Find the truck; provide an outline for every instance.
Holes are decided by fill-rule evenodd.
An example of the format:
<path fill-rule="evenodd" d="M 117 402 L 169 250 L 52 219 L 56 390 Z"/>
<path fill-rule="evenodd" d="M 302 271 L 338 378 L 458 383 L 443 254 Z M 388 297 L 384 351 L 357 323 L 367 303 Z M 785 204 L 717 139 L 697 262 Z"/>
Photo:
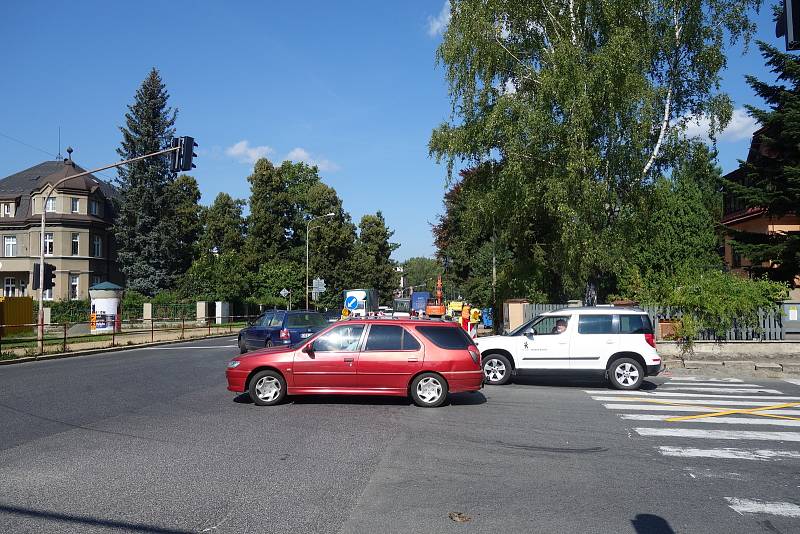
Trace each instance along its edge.
<path fill-rule="evenodd" d="M 430 298 L 430 292 L 418 292 L 414 291 L 411 296 L 411 310 L 412 314 L 418 314 L 425 311 L 427 305 Z"/>
<path fill-rule="evenodd" d="M 379 305 L 378 295 L 376 289 L 354 289 L 350 290 L 344 290 L 343 295 L 343 308 L 350 309 L 350 316 L 355 317 L 363 317 L 377 314 Z M 356 304 L 355 309 L 348 308 L 348 299 L 352 297 L 356 299 Z"/>
<path fill-rule="evenodd" d="M 393 317 L 409 317 L 411 309 L 411 298 L 395 298 L 393 301 Z"/>

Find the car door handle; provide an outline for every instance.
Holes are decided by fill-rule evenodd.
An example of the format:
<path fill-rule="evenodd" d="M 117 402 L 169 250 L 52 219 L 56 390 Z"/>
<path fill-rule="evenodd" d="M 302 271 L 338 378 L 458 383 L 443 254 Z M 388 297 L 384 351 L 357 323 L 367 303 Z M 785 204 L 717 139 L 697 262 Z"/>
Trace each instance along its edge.
<path fill-rule="evenodd" d="M 351 357 L 349 358 L 345 357 L 347 358 L 344 358 L 344 362 L 353 362 L 354 360 L 355 359 Z"/>
<path fill-rule="evenodd" d="M 417 362 L 418 360 L 418 358 L 416 357 L 409 357 L 408 360 L 408 362 Z"/>
<path fill-rule="evenodd" d="M 608 339 L 606 342 L 607 344 L 611 344 L 615 343 L 615 340 L 611 339 Z"/>

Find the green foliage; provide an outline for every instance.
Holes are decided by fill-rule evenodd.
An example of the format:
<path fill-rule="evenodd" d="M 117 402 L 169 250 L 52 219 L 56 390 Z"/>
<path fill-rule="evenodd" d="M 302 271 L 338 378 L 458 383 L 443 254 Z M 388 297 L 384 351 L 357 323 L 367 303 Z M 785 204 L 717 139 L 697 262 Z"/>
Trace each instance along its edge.
<path fill-rule="evenodd" d="M 90 300 L 62 300 L 50 302 L 48 306 L 51 310 L 51 322 L 56 324 L 69 323 L 88 322 L 90 318 L 91 308 Z"/>
<path fill-rule="evenodd" d="M 246 224 L 243 215 L 243 209 L 246 204 L 245 200 L 233 199 L 228 193 L 220 192 L 211 206 L 204 211 L 202 219 L 203 229 L 198 248 L 201 254 L 207 254 L 215 251 L 219 253 L 234 252 L 241 252 L 244 244 Z"/>
<path fill-rule="evenodd" d="M 300 265 L 287 262 L 270 262 L 260 266 L 258 271 L 252 276 L 251 287 L 253 301 L 271 307 L 287 308 L 289 303 L 288 298 L 284 299 L 279 294 L 284 287 L 291 292 L 292 304 L 293 308 L 305 307 L 305 300 L 303 290 L 305 282 L 304 271 Z"/>
<path fill-rule="evenodd" d="M 718 270 L 699 270 L 688 268 L 672 274 L 663 272 L 653 273 L 646 277 L 634 275 L 625 279 L 624 296 L 645 305 L 665 307 L 671 312 L 681 314 L 676 329 L 676 337 L 680 339 L 684 352 L 691 352 L 694 340 L 704 331 L 710 331 L 720 339 L 736 322 L 737 326 L 757 329 L 759 325 L 758 311 L 777 312 L 779 302 L 787 297 L 788 290 L 785 284 L 763 279 L 748 279 Z"/>
<path fill-rule="evenodd" d="M 402 263 L 404 277 L 406 287 L 413 286 L 427 286 L 428 289 L 434 288 L 436 283 L 437 278 L 442 272 L 442 265 L 435 259 L 424 257 L 413 257 Z"/>
<path fill-rule="evenodd" d="M 353 286 L 361 288 L 373 288 L 377 290 L 381 303 L 388 303 L 392 301 L 394 289 L 398 287 L 398 278 L 395 269 L 396 264 L 391 258 L 392 252 L 397 249 L 399 245 L 389 242 L 394 232 L 387 228 L 383 214 L 379 210 L 375 215 L 365 214 L 360 221 L 358 238 L 350 265 L 353 273 Z"/>
<path fill-rule="evenodd" d="M 720 71 L 726 66 L 723 44 L 748 38 L 754 28 L 747 15 L 759 0 L 704 0 L 686 3 L 664 0 L 605 2 L 593 0 L 526 2 L 506 0 L 451 0 L 451 20 L 438 53 L 450 89 L 453 119 L 432 132 L 430 152 L 451 166 L 466 160 L 473 175 L 462 177 L 458 203 L 467 208 L 448 213 L 444 226 L 459 229 L 447 238 L 446 256 L 452 259 L 456 277 L 463 279 L 475 259 L 468 254 L 493 238 L 493 256 L 505 258 L 498 266 L 498 289 L 502 279 L 506 289 L 546 295 L 553 301 L 582 296 L 595 286 L 601 296 L 615 289 L 617 277 L 624 267 L 619 261 L 631 247 L 631 229 L 639 225 L 656 177 L 669 175 L 690 150 L 690 143 L 681 133 L 689 116 L 705 115 L 717 132 L 731 119 L 731 101 L 719 91 Z M 456 242 L 462 238 L 467 244 L 462 252 Z M 518 287 L 524 275 L 526 288 Z"/>
<path fill-rule="evenodd" d="M 196 229 L 196 209 L 192 205 L 199 197 L 194 180 L 186 177 L 177 182 L 170 171 L 169 155 L 140 161 L 118 168 L 118 185 L 120 197 L 114 230 L 120 267 L 126 277 L 128 288 L 151 296 L 162 290 L 172 288 L 177 278 L 188 266 L 193 256 L 192 250 Z M 177 112 L 168 106 L 169 96 L 157 70 L 153 68 L 137 91 L 133 104 L 128 107 L 125 126 L 120 128 L 123 138 L 118 153 L 124 160 L 165 149 L 170 146 Z"/>
<path fill-rule="evenodd" d="M 249 285 L 248 280 L 248 273 L 241 255 L 233 252 L 229 252 L 218 255 L 206 255 L 196 260 L 181 279 L 179 291 L 180 295 L 187 298 L 192 298 L 203 301 L 222 301 L 233 302 L 241 300 L 248 294 Z"/>
<path fill-rule="evenodd" d="M 780 217 L 797 214 L 800 203 L 800 123 L 800 58 L 792 54 L 784 53 L 765 43 L 759 41 L 759 48 L 772 72 L 776 75 L 781 85 L 770 85 L 751 76 L 747 77 L 748 85 L 770 106 L 765 111 L 748 105 L 748 111 L 762 126 L 757 139 L 758 147 L 741 166 L 743 180 L 726 181 L 725 187 L 744 203 L 744 207 L 764 209 L 766 217 Z M 780 280 L 797 285 L 800 271 L 800 232 L 753 233 L 733 231 L 733 248 L 754 263 L 753 272 L 767 275 L 773 279 Z"/>

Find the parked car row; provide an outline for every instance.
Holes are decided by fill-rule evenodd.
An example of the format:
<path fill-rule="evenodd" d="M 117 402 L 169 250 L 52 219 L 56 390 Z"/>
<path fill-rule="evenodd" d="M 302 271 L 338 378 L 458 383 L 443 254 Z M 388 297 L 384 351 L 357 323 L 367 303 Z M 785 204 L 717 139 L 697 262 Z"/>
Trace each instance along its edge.
<path fill-rule="evenodd" d="M 320 394 L 379 395 L 410 396 L 417 405 L 425 407 L 442 406 L 450 393 L 480 390 L 484 384 L 499 385 L 508 383 L 513 375 L 574 372 L 594 372 L 606 376 L 613 387 L 620 389 L 639 389 L 645 376 L 659 374 L 661 366 L 649 317 L 642 310 L 598 306 L 590 308 L 570 308 L 542 314 L 506 335 L 485 337 L 474 340 L 456 323 L 434 320 L 357 318 L 331 323 L 320 313 L 308 311 L 267 311 L 238 335 L 241 355 L 228 362 L 227 374 L 228 390 L 239 393 L 248 393 L 255 404 L 277 405 L 288 395 Z"/>

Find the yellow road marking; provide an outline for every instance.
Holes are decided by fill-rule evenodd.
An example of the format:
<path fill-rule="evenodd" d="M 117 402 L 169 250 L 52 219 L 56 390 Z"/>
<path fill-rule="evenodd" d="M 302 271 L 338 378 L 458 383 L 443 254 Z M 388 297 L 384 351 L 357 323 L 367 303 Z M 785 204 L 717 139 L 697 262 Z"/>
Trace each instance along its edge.
<path fill-rule="evenodd" d="M 694 404 L 683 403 L 645 399 L 635 399 L 641 401 L 659 404 L 677 406 L 685 406 L 701 408 L 709 410 L 709 413 L 674 417 L 663 419 L 667 422 L 675 422 L 735 414 L 747 414 L 778 419 L 793 420 L 800 421 L 800 418 L 796 417 L 773 414 L 758 413 L 758 412 L 800 406 L 800 402 L 787 403 L 761 407 L 725 410 L 721 411 L 717 408 Z"/>

